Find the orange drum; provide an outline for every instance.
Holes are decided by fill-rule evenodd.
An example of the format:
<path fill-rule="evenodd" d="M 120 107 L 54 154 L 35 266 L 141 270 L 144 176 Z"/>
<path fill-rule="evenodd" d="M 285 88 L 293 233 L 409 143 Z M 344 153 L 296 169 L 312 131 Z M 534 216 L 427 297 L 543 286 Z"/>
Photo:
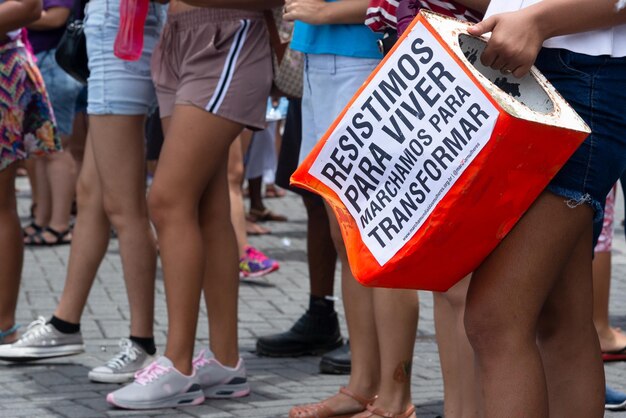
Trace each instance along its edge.
<path fill-rule="evenodd" d="M 482 66 L 479 57 L 485 45 L 484 40 L 467 35 L 468 24 L 423 10 L 385 59 L 380 64 L 291 178 L 292 184 L 320 194 L 332 206 L 339 222 L 347 250 L 351 269 L 358 281 L 367 286 L 445 291 L 477 267 L 508 233 L 590 131 L 584 122 L 535 68 L 522 80 Z"/>

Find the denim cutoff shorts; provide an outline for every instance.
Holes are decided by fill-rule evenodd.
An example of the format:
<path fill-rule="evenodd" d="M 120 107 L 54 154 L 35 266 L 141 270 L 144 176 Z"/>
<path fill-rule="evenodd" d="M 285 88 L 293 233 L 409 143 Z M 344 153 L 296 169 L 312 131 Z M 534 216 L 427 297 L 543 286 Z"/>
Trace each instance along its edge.
<path fill-rule="evenodd" d="M 614 58 L 607 56 L 591 56 L 562 49 L 543 48 L 535 64 L 541 71 L 591 128 L 592 132 L 552 180 L 546 189 L 568 199 L 569 206 L 575 206 L 583 203 L 591 205 L 595 213 L 594 220 L 594 246 L 601 231 L 605 199 L 626 168 L 626 57 Z"/>
<path fill-rule="evenodd" d="M 156 99 L 150 71 L 150 59 L 154 48 L 159 38 L 166 16 L 164 6 L 151 2 L 144 30 L 144 46 L 142 55 L 138 61 L 125 61 L 114 56 L 114 43 L 119 25 L 119 0 L 91 0 L 87 5 L 85 12 L 85 28 L 90 74 L 88 81 L 88 115 L 136 115 L 147 114 L 150 108 L 156 103 Z"/>
<path fill-rule="evenodd" d="M 302 112 L 302 139 L 299 158 L 300 164 L 322 137 L 356 92 L 362 85 L 380 62 L 380 59 L 368 58 L 361 58 L 323 54 L 306 54 L 305 59 L 303 83 Z"/>
<path fill-rule="evenodd" d="M 45 83 L 49 99 L 52 105 L 59 133 L 63 135 L 70 135 L 72 131 L 73 122 L 75 114 L 75 108 L 78 96 L 83 86 L 77 81 L 67 74 L 57 63 L 55 57 L 56 48 L 48 51 L 43 51 L 36 54 L 37 63 Z"/>

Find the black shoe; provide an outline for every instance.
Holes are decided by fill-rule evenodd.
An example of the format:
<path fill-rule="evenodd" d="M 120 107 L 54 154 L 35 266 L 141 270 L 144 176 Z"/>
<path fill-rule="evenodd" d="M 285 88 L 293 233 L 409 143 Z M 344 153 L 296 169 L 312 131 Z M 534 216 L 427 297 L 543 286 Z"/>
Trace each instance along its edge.
<path fill-rule="evenodd" d="M 320 365 L 320 373 L 331 374 L 351 374 L 351 353 L 349 343 L 348 341 L 347 343 L 336 349 L 327 353 L 321 358 Z"/>
<path fill-rule="evenodd" d="M 295 357 L 305 355 L 319 355 L 335 349 L 343 344 L 343 340 L 340 334 L 338 319 L 335 312 L 330 315 L 312 315 L 307 310 L 297 321 L 290 330 L 282 333 L 261 337 L 257 341 L 256 350 L 259 355 L 274 357 Z"/>

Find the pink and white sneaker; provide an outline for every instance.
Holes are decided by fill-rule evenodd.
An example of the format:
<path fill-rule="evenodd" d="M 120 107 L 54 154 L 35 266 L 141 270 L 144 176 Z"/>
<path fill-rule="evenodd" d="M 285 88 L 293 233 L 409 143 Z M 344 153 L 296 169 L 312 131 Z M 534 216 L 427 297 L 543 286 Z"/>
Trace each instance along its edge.
<path fill-rule="evenodd" d="M 167 408 L 201 404 L 205 399 L 195 371 L 191 376 L 184 375 L 175 369 L 171 361 L 162 355 L 147 367 L 136 373 L 134 382 L 108 394 L 106 398 L 107 402 L 119 408 L 140 410 L 147 409 Z"/>
<path fill-rule="evenodd" d="M 213 356 L 209 350 L 202 350 L 193 362 L 194 369 L 205 397 L 212 399 L 235 398 L 247 396 L 250 392 L 250 388 L 243 359 L 240 358 L 237 364 L 234 368 L 224 366 L 217 360 Z"/>

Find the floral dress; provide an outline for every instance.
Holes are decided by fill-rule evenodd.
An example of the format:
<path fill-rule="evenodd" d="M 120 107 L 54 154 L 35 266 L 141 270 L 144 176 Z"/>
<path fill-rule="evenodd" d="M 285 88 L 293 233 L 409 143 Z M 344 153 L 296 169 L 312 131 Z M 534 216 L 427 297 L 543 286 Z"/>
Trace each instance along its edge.
<path fill-rule="evenodd" d="M 60 140 L 55 125 L 54 117 L 41 74 L 36 66 L 32 55 L 23 44 L 20 36 L 0 43 L 0 171 L 16 161 L 53 152 L 60 149 Z"/>

